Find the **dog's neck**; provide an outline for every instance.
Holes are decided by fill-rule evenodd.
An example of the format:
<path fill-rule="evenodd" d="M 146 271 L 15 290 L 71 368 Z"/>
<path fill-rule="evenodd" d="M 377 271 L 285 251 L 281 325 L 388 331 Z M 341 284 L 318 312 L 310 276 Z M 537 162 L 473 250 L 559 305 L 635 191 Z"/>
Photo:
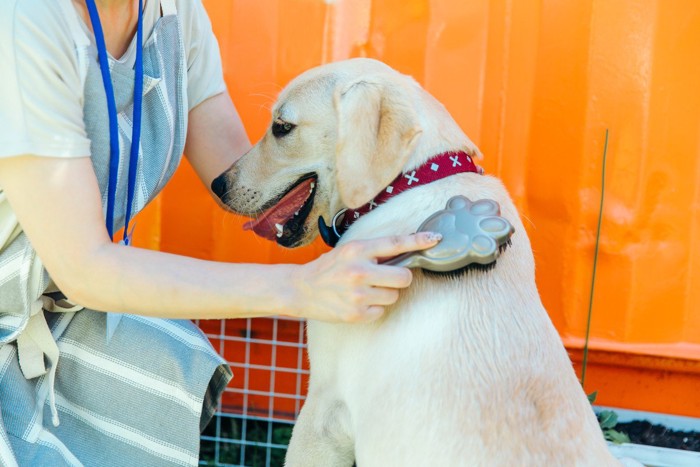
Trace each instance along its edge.
<path fill-rule="evenodd" d="M 395 196 L 407 190 L 460 173 L 482 173 L 481 168 L 476 165 L 470 154 L 463 151 L 455 152 L 451 151 L 442 153 L 430 158 L 426 162 L 415 168 L 399 175 L 381 192 L 366 204 L 358 208 L 346 210 L 341 231 L 346 230 L 358 219 Z"/>
<path fill-rule="evenodd" d="M 349 209 L 341 211 L 333 219 L 330 227 L 325 225 L 321 218 L 319 222 L 319 231 L 326 244 L 333 247 L 348 228 L 360 218 L 399 194 L 414 188 L 461 173 L 483 173 L 482 169 L 476 165 L 471 155 L 463 151 L 451 151 L 434 156 L 421 165 L 398 176 L 384 189 L 366 204 L 355 209 Z M 338 225 L 337 219 L 339 214 L 343 214 L 342 222 Z"/>

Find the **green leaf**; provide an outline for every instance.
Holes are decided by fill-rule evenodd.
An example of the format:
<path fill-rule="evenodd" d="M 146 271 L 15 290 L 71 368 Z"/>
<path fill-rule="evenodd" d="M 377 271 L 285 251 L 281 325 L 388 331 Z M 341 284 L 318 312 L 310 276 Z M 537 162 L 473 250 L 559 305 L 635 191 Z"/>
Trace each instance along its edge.
<path fill-rule="evenodd" d="M 598 392 L 596 391 L 595 391 L 592 393 L 587 395 L 589 402 L 589 403 L 593 404 L 595 401 L 597 397 Z"/>
<path fill-rule="evenodd" d="M 618 430 L 609 429 L 604 431 L 604 435 L 606 440 L 610 441 L 616 444 L 631 443 L 629 436 L 625 433 L 617 431 Z"/>
<path fill-rule="evenodd" d="M 617 424 L 618 415 L 614 411 L 604 410 L 599 413 L 598 418 L 600 426 L 603 430 L 608 429 L 614 428 Z"/>

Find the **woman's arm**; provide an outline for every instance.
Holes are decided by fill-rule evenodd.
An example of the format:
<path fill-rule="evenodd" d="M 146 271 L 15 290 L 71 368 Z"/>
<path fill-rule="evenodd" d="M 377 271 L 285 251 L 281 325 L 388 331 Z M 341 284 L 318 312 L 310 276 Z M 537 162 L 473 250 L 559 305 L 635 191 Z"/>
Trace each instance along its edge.
<path fill-rule="evenodd" d="M 90 158 L 52 158 L 27 155 L 0 159 L 0 183 L 21 225 L 57 286 L 72 300 L 84 306 L 101 311 L 116 311 L 172 318 L 229 318 L 281 314 L 333 321 L 361 321 L 374 319 L 382 313 L 385 306 L 397 300 L 399 288 L 408 286 L 412 276 L 407 269 L 377 265 L 375 258 L 395 255 L 409 250 L 430 247 L 437 241 L 427 235 L 398 237 L 364 242 L 351 242 L 305 265 L 263 265 L 218 263 L 112 244 L 104 227 L 100 193 Z"/>

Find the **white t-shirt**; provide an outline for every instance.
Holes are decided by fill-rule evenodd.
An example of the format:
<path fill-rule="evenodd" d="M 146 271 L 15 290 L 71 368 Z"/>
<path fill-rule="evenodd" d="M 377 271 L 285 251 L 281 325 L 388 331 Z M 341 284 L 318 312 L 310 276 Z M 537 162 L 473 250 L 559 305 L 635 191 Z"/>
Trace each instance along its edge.
<path fill-rule="evenodd" d="M 77 45 L 71 27 L 77 21 L 81 24 L 86 40 L 94 44 L 94 37 L 75 10 L 71 0 L 0 0 L 0 158 L 27 154 L 54 157 L 84 157 L 90 155 L 90 146 L 83 120 L 83 96 L 85 73 L 76 52 Z M 210 97 L 225 91 L 219 48 L 201 0 L 175 0 L 182 33 L 187 66 L 187 88 L 188 110 Z M 13 239 L 20 230 L 0 186 L 0 250 Z M 144 8 L 144 42 L 148 38 L 161 12 L 159 0 L 146 0 Z M 127 51 L 118 61 L 129 64 L 135 61 L 135 37 Z"/>

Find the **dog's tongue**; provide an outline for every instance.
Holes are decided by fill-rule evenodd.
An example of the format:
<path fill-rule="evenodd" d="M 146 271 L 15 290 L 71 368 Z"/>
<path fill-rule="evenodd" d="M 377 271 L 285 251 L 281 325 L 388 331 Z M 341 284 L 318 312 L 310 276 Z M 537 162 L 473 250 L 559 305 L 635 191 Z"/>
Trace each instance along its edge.
<path fill-rule="evenodd" d="M 275 240 L 280 231 L 275 224 L 282 226 L 293 217 L 295 213 L 302 207 L 310 195 L 311 189 L 311 185 L 315 179 L 308 179 L 297 186 L 284 196 L 277 204 L 270 208 L 255 219 L 244 224 L 243 230 L 252 230 L 258 235 L 269 240 Z"/>

